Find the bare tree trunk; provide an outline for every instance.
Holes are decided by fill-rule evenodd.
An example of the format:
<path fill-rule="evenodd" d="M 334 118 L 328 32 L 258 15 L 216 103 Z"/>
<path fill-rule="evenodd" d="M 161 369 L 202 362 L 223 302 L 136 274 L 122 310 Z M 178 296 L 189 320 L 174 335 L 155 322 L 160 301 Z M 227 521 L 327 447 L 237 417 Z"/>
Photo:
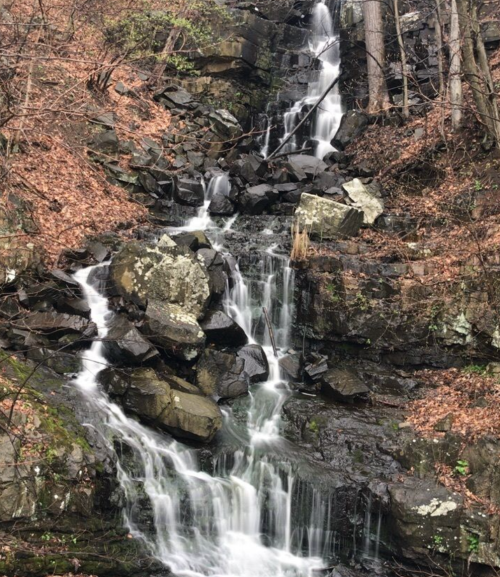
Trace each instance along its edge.
<path fill-rule="evenodd" d="M 384 29 L 382 15 L 382 9 L 380 0 L 364 0 L 363 5 L 363 12 L 365 27 L 365 38 L 367 54 L 368 79 L 369 89 L 369 103 L 368 110 L 372 113 L 376 113 L 387 109 L 390 103 L 384 74 L 385 58 Z"/>
<path fill-rule="evenodd" d="M 409 108 L 408 79 L 407 72 L 407 60 L 403 37 L 401 32 L 401 28 L 399 14 L 399 4 L 398 0 L 393 0 L 394 13 L 396 30 L 400 53 L 403 88 L 403 98 L 402 113 L 405 118 L 409 118 L 410 113 Z"/>
<path fill-rule="evenodd" d="M 461 57 L 460 34 L 460 27 L 459 18 L 456 0 L 452 0 L 451 7 L 451 17 L 449 43 L 450 55 L 449 85 L 452 125 L 453 130 L 459 130 L 461 127 L 462 117 L 463 95 L 461 76 Z"/>
<path fill-rule="evenodd" d="M 477 6 L 475 0 L 457 0 L 460 27 L 463 38 L 462 50 L 463 54 L 463 63 L 465 75 L 471 87 L 478 112 L 489 137 L 498 144 L 500 144 L 500 119 L 496 97 L 486 52 L 482 38 L 478 19 Z"/>
<path fill-rule="evenodd" d="M 159 62 L 155 67 L 153 71 L 152 80 L 157 81 L 164 73 L 166 66 L 165 62 L 170 54 L 174 51 L 176 43 L 181 35 L 181 28 L 174 26 L 170 31 L 169 35 L 166 40 L 165 44 L 159 56 Z M 178 18 L 186 18 L 189 10 L 188 2 L 184 1 L 179 8 Z"/>
<path fill-rule="evenodd" d="M 437 48 L 438 71 L 439 87 L 439 95 L 443 98 L 444 96 L 445 88 L 443 64 L 443 42 L 442 23 L 442 19 L 441 2 L 444 0 L 436 0 L 436 11 L 437 19 L 435 31 L 436 36 Z"/>

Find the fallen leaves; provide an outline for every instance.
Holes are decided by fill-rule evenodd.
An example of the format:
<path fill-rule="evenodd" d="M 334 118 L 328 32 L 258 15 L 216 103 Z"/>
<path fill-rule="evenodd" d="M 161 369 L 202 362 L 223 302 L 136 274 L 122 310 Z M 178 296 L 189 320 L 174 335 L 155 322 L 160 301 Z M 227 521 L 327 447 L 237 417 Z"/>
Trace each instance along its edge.
<path fill-rule="evenodd" d="M 486 435 L 500 436 L 500 383 L 497 377 L 487 376 L 473 372 L 467 372 L 456 369 L 435 371 L 423 371 L 419 376 L 427 386 L 426 391 L 423 398 L 413 401 L 408 404 L 409 415 L 407 419 L 421 435 L 428 437 L 435 437 L 443 434 L 436 431 L 435 426 L 451 413 L 453 415 L 452 432 L 464 436 L 470 443 Z"/>

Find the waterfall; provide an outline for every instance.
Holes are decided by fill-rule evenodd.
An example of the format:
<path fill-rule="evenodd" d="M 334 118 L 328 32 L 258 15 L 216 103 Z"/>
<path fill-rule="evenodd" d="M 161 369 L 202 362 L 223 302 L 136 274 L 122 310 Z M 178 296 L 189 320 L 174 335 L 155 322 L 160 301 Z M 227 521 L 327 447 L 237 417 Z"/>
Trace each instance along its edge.
<path fill-rule="evenodd" d="M 238 268 L 226 292 L 225 305 L 227 311 L 245 330 L 251 342 L 263 344 L 271 368 L 268 382 L 253 386 L 249 394 L 246 423 L 238 422 L 231 408 L 225 407 L 223 433 L 236 447 L 230 454 L 215 455 L 212 471 L 202 469 L 196 450 L 163 434 L 156 433 L 126 415 L 118 405 L 111 401 L 98 385 L 98 375 L 107 365 L 103 345 L 112 315 L 100 281 L 106 276 L 107 263 L 84 269 L 74 274 L 91 309 L 91 319 L 97 325 L 98 335 L 90 349 L 82 353 L 82 369 L 74 381 L 100 416 L 100 432 L 115 455 L 118 479 L 124 496 L 124 521 L 131 535 L 142 542 L 149 552 L 177 576 L 196 577 L 310 577 L 334 556 L 335 540 L 329 528 L 332 516 L 332 495 L 322 493 L 299 478 L 293 464 L 296 451 L 281 436 L 280 430 L 282 406 L 292 393 L 281 379 L 278 359 L 274 356 L 266 331 L 261 327 L 262 307 L 267 306 L 281 356 L 288 349 L 293 302 L 293 272 L 286 258 L 269 249 L 261 257 L 251 279 L 246 279 Z M 226 176 L 216 176 L 207 188 L 205 204 L 186 229 L 192 230 L 201 223 L 215 227 L 205 216 L 212 193 L 228 183 Z M 213 231 L 219 238 L 224 236 L 224 227 Z"/>
<path fill-rule="evenodd" d="M 316 104 L 324 92 L 340 74 L 340 60 L 339 39 L 334 27 L 332 14 L 325 0 L 321 0 L 313 7 L 311 31 L 310 50 L 319 63 L 318 77 L 309 83 L 307 96 L 293 105 L 284 115 L 284 134 L 281 143 L 288 137 L 297 125 L 305 107 L 310 108 Z M 311 130 L 310 137 L 315 143 L 314 155 L 320 158 L 335 150 L 331 142 L 338 130 L 343 115 L 342 111 L 341 98 L 337 84 L 330 92 L 316 110 Z M 284 152 L 290 152 L 302 147 L 296 133 L 284 148 Z"/>

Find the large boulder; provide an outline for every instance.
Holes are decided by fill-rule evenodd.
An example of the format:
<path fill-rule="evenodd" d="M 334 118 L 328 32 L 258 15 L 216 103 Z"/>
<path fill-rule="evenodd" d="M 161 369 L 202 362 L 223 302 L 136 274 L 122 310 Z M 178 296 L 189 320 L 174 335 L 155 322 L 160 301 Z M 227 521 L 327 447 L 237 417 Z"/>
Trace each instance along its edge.
<path fill-rule="evenodd" d="M 342 368 L 338 367 L 327 371 L 322 377 L 321 391 L 326 395 L 330 396 L 339 401 L 350 401 L 359 396 L 366 395 L 370 390 L 353 369 L 347 368 Z"/>
<path fill-rule="evenodd" d="M 158 352 L 152 344 L 140 333 L 134 325 L 123 316 L 117 314 L 111 321 L 104 343 L 104 346 L 108 357 L 112 362 L 128 364 L 139 364 L 158 355 Z"/>
<path fill-rule="evenodd" d="M 166 430 L 177 436 L 207 442 L 211 440 L 222 425 L 222 416 L 219 408 L 214 401 L 203 396 L 196 392 L 196 388 L 180 379 L 167 377 L 161 380 L 152 369 L 137 369 L 130 374 L 109 381 L 108 392 L 113 396 L 118 397 L 125 408 L 136 414 L 144 421 Z"/>
<path fill-rule="evenodd" d="M 196 319 L 203 316 L 210 297 L 209 280 L 208 275 L 203 265 L 187 247 L 179 246 L 165 234 L 156 245 L 137 241 L 128 243 L 114 258 L 110 268 L 111 279 L 117 292 L 122 296 L 138 303 L 145 307 L 149 299 L 168 305 L 174 305 L 182 308 L 184 314 L 191 315 Z"/>
<path fill-rule="evenodd" d="M 209 311 L 201 323 L 201 327 L 207 336 L 208 341 L 219 345 L 236 347 L 244 345 L 248 342 L 247 336 L 242 328 L 232 319 L 225 313 L 221 311 Z"/>
<path fill-rule="evenodd" d="M 307 193 L 302 193 L 299 205 L 295 214 L 296 222 L 300 230 L 305 230 L 312 236 L 317 238 L 326 240 L 355 235 L 358 231 L 363 222 L 364 214 L 361 210 L 351 207 L 323 198 L 318 197 Z"/>
<path fill-rule="evenodd" d="M 297 167 L 307 175 L 314 177 L 328 168 L 328 165 L 320 159 L 316 157 L 307 155 L 292 155 L 289 159 L 290 163 Z"/>
<path fill-rule="evenodd" d="M 205 191 L 202 183 L 198 182 L 197 180 L 186 178 L 182 178 L 178 180 L 174 195 L 174 199 L 179 203 L 184 205 L 198 207 L 203 205 L 204 201 Z"/>
<path fill-rule="evenodd" d="M 363 133 L 368 125 L 368 118 L 366 114 L 354 110 L 348 112 L 343 116 L 338 130 L 331 144 L 337 149 L 344 150 L 347 145 Z"/>
<path fill-rule="evenodd" d="M 272 186 L 265 184 L 255 186 L 251 187 L 244 191 L 239 200 L 240 208 L 241 212 L 251 215 L 256 215 L 261 214 L 275 202 L 279 199 L 279 194 Z"/>
<path fill-rule="evenodd" d="M 342 187 L 347 194 L 352 202 L 352 206 L 363 211 L 365 224 L 374 224 L 375 220 L 384 212 L 384 203 L 381 197 L 380 188 L 376 183 L 364 184 L 360 179 L 356 178 L 342 185 Z"/>
<path fill-rule="evenodd" d="M 195 316 L 186 312 L 184 308 L 176 305 L 168 305 L 156 300 L 150 300 L 148 305 L 142 331 L 154 343 L 168 354 L 185 361 L 191 361 L 197 358 L 205 347 L 205 336 Z"/>
<path fill-rule="evenodd" d="M 197 364 L 196 384 L 203 393 L 212 397 L 216 400 L 232 398 L 247 394 L 249 386 L 249 376 L 245 370 L 245 362 L 242 358 L 238 358 L 236 354 L 207 349 Z"/>
<path fill-rule="evenodd" d="M 463 498 L 458 493 L 453 493 L 444 487 L 437 485 L 433 482 L 409 477 L 404 482 L 389 486 L 390 504 L 390 522 L 394 524 L 393 534 L 397 536 L 398 545 L 406 551 L 408 555 L 414 556 L 419 554 L 428 555 L 428 550 L 442 544 L 449 551 L 459 547 L 461 531 L 460 523 L 463 506 Z M 440 537 L 436 545 L 436 535 Z"/>
<path fill-rule="evenodd" d="M 266 381 L 269 376 L 269 365 L 267 357 L 262 347 L 257 344 L 247 344 L 237 351 L 237 356 L 245 362 L 245 371 L 248 375 L 252 383 L 256 383 Z"/>

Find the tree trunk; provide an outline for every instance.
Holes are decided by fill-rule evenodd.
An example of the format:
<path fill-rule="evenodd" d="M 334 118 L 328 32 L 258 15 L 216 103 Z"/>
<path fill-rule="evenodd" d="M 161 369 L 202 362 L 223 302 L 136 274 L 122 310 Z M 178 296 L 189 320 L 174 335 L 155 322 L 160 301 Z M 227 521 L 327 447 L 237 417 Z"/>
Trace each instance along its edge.
<path fill-rule="evenodd" d="M 481 121 L 485 127 L 488 136 L 499 145 L 500 141 L 500 119 L 496 97 L 486 52 L 482 38 L 479 25 L 476 0 L 457 0 L 460 27 L 463 39 L 462 49 L 463 55 L 463 63 L 465 75 L 470 85 Z"/>
<path fill-rule="evenodd" d="M 363 12 L 365 27 L 365 39 L 367 55 L 368 78 L 369 92 L 369 101 L 368 112 L 375 113 L 388 109 L 390 103 L 384 74 L 385 58 L 384 29 L 382 15 L 382 6 L 380 0 L 364 0 L 363 5 Z"/>
<path fill-rule="evenodd" d="M 439 94 L 441 98 L 444 98 L 445 86 L 444 78 L 443 55 L 443 42 L 442 23 L 442 19 L 441 2 L 444 0 L 436 0 L 436 25 L 435 29 L 437 48 L 438 71 L 439 85 Z"/>
<path fill-rule="evenodd" d="M 181 34 L 181 29 L 175 25 L 170 31 L 169 35 L 159 56 L 159 63 L 154 67 L 152 78 L 153 82 L 158 81 L 165 71 L 166 65 L 166 61 L 169 55 L 174 51 L 176 42 L 177 42 Z M 183 1 L 179 7 L 178 16 L 179 19 L 183 19 L 188 16 L 189 2 Z"/>
<path fill-rule="evenodd" d="M 461 57 L 460 34 L 460 29 L 459 18 L 456 0 L 452 0 L 451 9 L 451 17 L 449 43 L 450 55 L 449 85 L 452 125 L 453 130 L 461 129 L 462 116 L 463 96 L 461 76 Z"/>
<path fill-rule="evenodd" d="M 403 88 L 403 98 L 402 113 L 405 118 L 409 118 L 410 113 L 409 110 L 408 79 L 407 72 L 407 60 L 403 37 L 401 31 L 399 12 L 399 5 L 398 0 L 393 0 L 393 4 L 395 21 L 396 31 L 400 53 Z"/>

